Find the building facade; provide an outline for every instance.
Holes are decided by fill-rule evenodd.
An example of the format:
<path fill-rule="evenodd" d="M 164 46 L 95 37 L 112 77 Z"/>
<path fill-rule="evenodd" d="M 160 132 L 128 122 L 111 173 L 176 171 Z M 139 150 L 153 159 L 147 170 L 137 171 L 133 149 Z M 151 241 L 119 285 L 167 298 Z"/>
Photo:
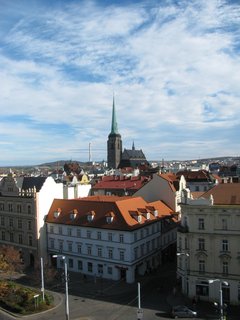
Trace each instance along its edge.
<path fill-rule="evenodd" d="M 48 212 L 54 197 L 62 197 L 63 193 L 61 184 L 56 184 L 52 178 L 34 177 L 29 177 L 15 178 L 10 175 L 3 178 L 0 183 L 0 245 L 12 246 L 20 251 L 22 260 L 25 265 L 34 267 L 36 261 L 40 256 L 45 257 L 46 255 L 46 236 L 44 219 Z"/>
<path fill-rule="evenodd" d="M 84 274 L 101 277 L 114 280 L 124 279 L 128 284 L 134 282 L 137 274 L 143 275 L 144 273 L 156 268 L 161 264 L 162 236 L 162 221 L 168 219 L 169 227 L 164 233 L 168 235 L 165 239 L 164 250 L 176 243 L 176 232 L 177 226 L 173 218 L 173 211 L 163 203 L 159 201 L 152 203 L 147 203 L 141 197 L 133 198 L 128 197 L 94 196 L 83 199 L 73 200 L 54 200 L 53 204 L 46 219 L 47 223 L 48 249 L 50 260 L 55 255 L 60 254 L 65 256 L 70 270 Z M 60 266 L 60 259 L 57 264 Z"/>
<path fill-rule="evenodd" d="M 219 301 L 219 290 L 222 289 L 223 297 L 224 302 L 236 305 L 240 304 L 240 253 L 239 249 L 240 233 L 240 183 L 219 184 L 207 192 L 200 198 L 195 200 L 189 199 L 187 204 L 182 205 L 182 216 L 181 225 L 178 231 L 177 241 L 178 259 L 177 273 L 181 282 L 183 292 L 190 297 L 198 297 L 202 300 L 211 301 Z"/>

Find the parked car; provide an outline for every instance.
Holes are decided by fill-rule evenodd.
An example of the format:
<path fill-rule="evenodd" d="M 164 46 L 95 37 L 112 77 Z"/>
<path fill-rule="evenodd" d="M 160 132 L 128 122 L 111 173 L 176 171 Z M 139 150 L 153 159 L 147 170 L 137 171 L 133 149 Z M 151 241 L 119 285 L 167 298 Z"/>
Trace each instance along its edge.
<path fill-rule="evenodd" d="M 192 318 L 197 317 L 197 312 L 192 310 L 189 308 L 185 306 L 180 305 L 178 306 L 174 306 L 172 309 L 172 317 L 175 318 Z"/>

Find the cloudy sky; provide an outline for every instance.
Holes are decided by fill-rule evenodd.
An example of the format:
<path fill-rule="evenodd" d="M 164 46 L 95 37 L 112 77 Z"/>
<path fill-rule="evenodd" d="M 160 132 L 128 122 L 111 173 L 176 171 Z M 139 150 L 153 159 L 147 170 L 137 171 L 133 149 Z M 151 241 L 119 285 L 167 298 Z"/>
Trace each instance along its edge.
<path fill-rule="evenodd" d="M 0 0 L 0 165 L 38 164 L 49 161 L 73 159 L 87 162 L 89 142 L 92 150 L 92 160 L 106 160 L 106 141 L 111 128 L 112 99 L 114 91 L 119 132 L 122 136 L 123 147 L 130 149 L 134 140 L 136 148 L 143 150 L 148 160 L 194 159 L 219 156 L 236 156 L 240 154 L 240 23 L 240 0 L 144 0 L 95 1 L 67 0 Z"/>

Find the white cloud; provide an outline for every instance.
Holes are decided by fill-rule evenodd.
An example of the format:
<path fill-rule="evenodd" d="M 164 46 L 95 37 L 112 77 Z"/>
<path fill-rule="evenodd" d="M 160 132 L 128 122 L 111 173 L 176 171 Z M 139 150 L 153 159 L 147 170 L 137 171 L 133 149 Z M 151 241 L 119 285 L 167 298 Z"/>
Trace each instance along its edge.
<path fill-rule="evenodd" d="M 170 158 L 177 158 L 181 149 L 179 138 L 176 144 L 172 144 L 171 140 L 176 133 L 184 139 L 184 146 L 191 145 L 188 137 L 192 138 L 191 156 L 200 139 L 211 140 L 211 149 L 200 146 L 205 153 L 220 149 L 219 142 L 212 135 L 213 131 L 222 128 L 222 133 L 218 131 L 218 137 L 224 140 L 224 131 L 230 130 L 234 131 L 239 123 L 240 62 L 239 55 L 239 37 L 236 26 L 240 23 L 240 10 L 238 5 L 231 5 L 225 1 L 214 0 L 210 1 L 184 1 L 176 5 L 166 1 L 164 6 L 154 1 L 152 7 L 146 3 L 121 6 L 114 5 L 101 7 L 101 2 L 84 2 L 80 4 L 55 6 L 46 11 L 41 8 L 33 13 L 29 8 L 25 15 L 22 9 L 17 21 L 15 12 L 12 26 L 6 32 L 1 42 L 0 63 L 2 74 L 0 81 L 0 106 L 3 116 L 29 116 L 29 123 L 24 122 L 22 128 L 16 126 L 23 137 L 36 137 L 40 141 L 48 138 L 49 128 L 40 126 L 47 123 L 54 132 L 54 126 L 65 126 L 69 132 L 65 135 L 61 133 L 62 142 L 71 146 L 68 150 L 78 145 L 85 149 L 89 142 L 106 148 L 106 140 L 110 129 L 112 93 L 115 89 L 119 130 L 128 145 L 132 140 L 139 141 L 138 146 L 154 157 L 156 147 L 163 136 L 170 150 L 168 154 Z M 54 154 L 62 149 L 49 139 L 48 152 Z M 229 143 L 229 149 L 221 152 L 231 152 L 237 148 Z M 14 143 L 14 136 L 9 134 L 9 143 Z M 13 12 L 14 7 L 8 10 L 5 3 L 6 13 Z M 35 143 L 29 138 L 29 146 Z M 58 130 L 53 136 L 57 138 Z"/>

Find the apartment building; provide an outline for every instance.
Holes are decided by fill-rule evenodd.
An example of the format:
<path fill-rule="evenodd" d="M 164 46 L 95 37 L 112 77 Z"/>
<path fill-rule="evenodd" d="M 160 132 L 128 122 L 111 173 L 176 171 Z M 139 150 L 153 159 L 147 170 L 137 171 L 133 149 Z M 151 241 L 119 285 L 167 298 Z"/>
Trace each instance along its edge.
<path fill-rule="evenodd" d="M 21 252 L 21 256 L 25 266 L 34 266 L 37 258 L 46 256 L 46 236 L 44 220 L 53 201 L 54 197 L 63 197 L 63 191 L 62 184 L 56 184 L 52 178 L 38 177 L 28 177 L 14 178 L 11 174 L 2 179 L 0 183 L 0 245 L 6 245 L 13 246 Z"/>
<path fill-rule="evenodd" d="M 197 297 L 202 300 L 211 301 L 220 301 L 219 293 L 221 288 L 224 301 L 235 305 L 240 304 L 240 251 L 239 247 L 240 239 L 240 183 L 224 183 L 216 186 L 202 195 L 199 199 L 188 199 L 187 203 L 182 205 L 182 218 L 177 237 L 178 264 L 177 269 L 177 273 L 181 282 L 183 292 L 190 297 Z"/>
<path fill-rule="evenodd" d="M 162 247 L 165 251 L 176 244 L 176 233 L 177 225 L 174 219 L 174 212 L 166 205 L 160 201 L 148 203 L 140 197 L 95 196 L 79 199 L 66 199 L 62 200 L 55 199 L 50 209 L 46 220 L 49 258 L 54 262 L 54 255 L 65 255 L 69 270 L 81 273 L 87 275 L 99 276 L 105 278 L 115 280 L 125 279 L 126 282 L 130 283 L 134 282 L 137 274 L 143 275 L 144 273 L 156 268 L 160 265 L 161 261 Z M 57 266 L 61 267 L 62 260 L 58 259 Z M 163 233 L 168 236 L 164 238 L 164 245 L 162 242 Z M 164 228 L 161 227 L 164 221 Z"/>

